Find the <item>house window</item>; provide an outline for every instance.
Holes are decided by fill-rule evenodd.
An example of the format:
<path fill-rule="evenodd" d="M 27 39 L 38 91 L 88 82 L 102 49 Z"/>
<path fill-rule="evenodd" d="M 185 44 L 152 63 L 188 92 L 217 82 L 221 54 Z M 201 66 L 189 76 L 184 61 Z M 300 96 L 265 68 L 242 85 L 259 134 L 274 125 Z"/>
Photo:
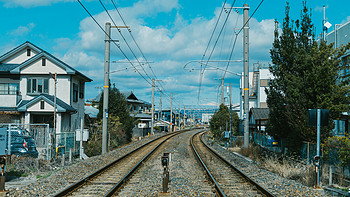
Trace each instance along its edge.
<path fill-rule="evenodd" d="M 73 102 L 77 102 L 78 100 L 78 85 L 75 83 L 73 83 Z"/>
<path fill-rule="evenodd" d="M 19 84 L 5 83 L 0 83 L 0 95 L 14 95 L 18 94 Z"/>
<path fill-rule="evenodd" d="M 79 98 L 83 99 L 84 97 L 84 83 L 85 82 L 81 81 L 79 83 Z"/>
<path fill-rule="evenodd" d="M 46 66 L 46 58 L 42 58 L 42 66 Z"/>
<path fill-rule="evenodd" d="M 44 101 L 41 101 L 40 104 L 40 109 L 44 109 Z"/>
<path fill-rule="evenodd" d="M 27 49 L 27 56 L 31 56 L 31 49 Z"/>
<path fill-rule="evenodd" d="M 42 78 L 31 78 L 27 79 L 27 93 L 30 94 L 35 94 L 48 93 L 48 79 Z"/>

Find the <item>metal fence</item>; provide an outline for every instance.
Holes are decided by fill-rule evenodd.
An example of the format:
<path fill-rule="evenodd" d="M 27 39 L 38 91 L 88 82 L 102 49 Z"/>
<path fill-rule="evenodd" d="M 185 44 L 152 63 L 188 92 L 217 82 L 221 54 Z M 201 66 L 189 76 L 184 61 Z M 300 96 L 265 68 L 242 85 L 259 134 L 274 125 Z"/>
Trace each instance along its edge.
<path fill-rule="evenodd" d="M 80 150 L 80 145 L 79 141 L 76 141 L 76 132 L 67 131 L 65 132 L 57 133 L 54 138 L 56 143 L 55 153 L 55 157 L 64 154 L 68 154 L 70 151 L 72 155 L 78 155 Z"/>
<path fill-rule="evenodd" d="M 49 128 L 49 124 L 18 124 L 14 123 L 10 124 L 0 123 L 0 128 L 6 128 L 7 134 L 6 146 L 7 146 L 6 152 L 9 154 L 21 156 L 22 155 L 28 155 L 48 160 L 48 161 L 62 154 L 71 152 L 73 156 L 78 155 L 80 148 L 80 143 L 76 141 L 76 132 L 68 131 L 54 134 L 53 128 Z"/>
<path fill-rule="evenodd" d="M 47 160 L 51 159 L 51 138 L 48 124 L 6 124 L 0 123 L 0 127 L 5 128 L 7 132 L 7 154 L 11 154 L 20 156 L 21 155 L 30 155 L 36 157 L 43 158 Z"/>
<path fill-rule="evenodd" d="M 281 143 L 280 141 L 276 141 L 270 136 L 262 133 L 252 132 L 251 137 L 252 140 L 257 144 L 277 153 L 281 153 Z M 328 147 L 321 145 L 321 154 L 322 162 L 325 164 L 333 165 L 335 166 L 340 164 L 339 155 L 339 151 L 341 150 L 337 147 Z M 302 147 L 300 156 L 300 160 L 304 161 L 307 164 L 312 164 L 314 161 L 314 156 L 315 156 L 317 152 L 317 148 L 316 143 L 306 142 L 302 142 Z M 350 166 L 347 167 L 350 168 Z"/>

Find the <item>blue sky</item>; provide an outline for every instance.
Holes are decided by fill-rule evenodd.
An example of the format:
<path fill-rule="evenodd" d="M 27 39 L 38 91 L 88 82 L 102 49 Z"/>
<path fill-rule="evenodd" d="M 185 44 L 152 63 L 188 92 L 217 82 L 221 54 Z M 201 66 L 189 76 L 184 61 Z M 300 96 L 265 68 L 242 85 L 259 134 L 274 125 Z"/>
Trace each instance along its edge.
<path fill-rule="evenodd" d="M 201 59 L 206 47 L 224 1 L 219 0 L 114 0 L 127 24 L 131 27 L 132 33 L 146 58 L 151 61 L 152 71 L 146 64 L 145 69 L 148 77 L 140 68 L 139 72 L 143 73 L 143 77 L 131 69 L 111 74 L 111 81 L 122 91 L 134 91 L 138 98 L 151 102 L 151 87 L 144 78 L 153 77 L 153 70 L 167 94 L 174 93 L 174 104 L 177 108 L 181 105 L 197 105 L 199 78 L 199 70 L 190 72 L 182 68 L 188 61 Z M 93 98 L 99 91 L 97 87 L 103 86 L 104 36 L 102 32 L 76 0 L 0 0 L 0 24 L 1 28 L 0 45 L 0 51 L 1 55 L 28 40 L 43 49 L 49 52 L 88 76 L 94 80 L 86 86 L 86 98 Z M 269 52 L 273 40 L 274 18 L 281 22 L 285 15 L 285 1 L 278 0 L 265 0 L 250 21 L 250 64 L 270 61 Z M 326 12 L 327 20 L 333 25 L 330 30 L 334 30 L 334 25 L 344 23 L 350 20 L 350 2 L 346 0 L 335 1 L 325 0 L 321 1 L 310 1 L 306 4 L 312 11 L 312 20 L 316 28 L 316 33 L 321 34 L 323 14 L 322 6 L 326 4 Z M 242 25 L 242 12 L 232 13 L 214 51 L 212 59 L 227 59 L 232 41 L 234 30 Z M 221 83 L 216 79 L 222 77 L 223 73 L 216 71 L 207 71 L 204 75 L 201 88 L 200 105 L 207 106 L 217 103 L 217 86 Z M 97 0 L 82 0 L 82 2 L 101 25 L 110 20 Z M 239 103 L 239 78 L 233 75 L 225 74 L 225 86 L 231 81 L 233 89 L 233 103 Z M 297 0 L 291 2 L 291 19 L 299 19 L 302 4 L 302 0 Z M 135 59 L 125 44 L 117 30 L 113 29 L 112 34 L 113 39 L 118 39 L 122 49 L 131 60 Z M 102 0 L 118 25 L 123 25 L 110 0 Z M 237 60 L 242 59 L 242 38 L 239 34 L 232 59 Z M 250 6 L 251 15 L 261 1 L 236 0 L 234 6 L 242 7 L 245 2 Z M 124 36 L 138 58 L 142 60 L 143 58 L 126 30 L 121 30 Z M 111 60 L 126 60 L 114 45 L 111 45 Z M 242 63 L 231 63 L 229 70 L 238 73 L 242 72 Z M 131 64 L 111 64 L 111 71 L 129 67 Z M 163 106 L 170 106 L 170 100 L 167 96 L 163 96 Z M 216 63 L 214 65 L 223 68 L 227 65 Z M 193 68 L 199 68 L 199 64 L 189 64 Z M 156 92 L 156 105 L 158 105 L 159 93 Z M 227 8 L 233 1 L 227 0 Z M 223 18 L 218 25 L 221 29 Z M 217 33 L 213 36 L 216 40 Z"/>

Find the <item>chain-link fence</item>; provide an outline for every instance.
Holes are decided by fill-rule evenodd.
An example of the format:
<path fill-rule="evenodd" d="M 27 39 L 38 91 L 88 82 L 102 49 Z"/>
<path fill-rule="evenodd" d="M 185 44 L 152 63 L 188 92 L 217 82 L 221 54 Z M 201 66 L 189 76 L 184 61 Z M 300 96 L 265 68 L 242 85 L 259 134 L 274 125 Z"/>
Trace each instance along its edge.
<path fill-rule="evenodd" d="M 7 154 L 11 155 L 24 156 L 29 156 L 36 157 L 49 160 L 65 153 L 67 156 L 70 151 L 73 157 L 74 156 L 78 155 L 80 150 L 80 143 L 76 139 L 76 132 L 68 131 L 54 134 L 53 128 L 49 128 L 49 124 L 7 124 L 1 123 L 0 128 L 5 128 L 7 138 L 6 143 L 6 150 Z"/>
<path fill-rule="evenodd" d="M 78 155 L 80 150 L 80 145 L 79 141 L 76 140 L 76 132 L 73 132 L 67 131 L 65 132 L 57 133 L 54 138 L 56 143 L 56 147 L 55 152 L 56 156 L 58 156 L 64 154 L 69 154 L 71 151 L 72 156 Z"/>
<path fill-rule="evenodd" d="M 7 141 L 6 139 L 7 147 L 6 152 L 10 155 L 25 156 L 29 156 L 43 158 L 47 160 L 51 159 L 51 139 L 49 129 L 49 124 L 0 124 L 0 127 L 5 129 L 7 133 Z"/>

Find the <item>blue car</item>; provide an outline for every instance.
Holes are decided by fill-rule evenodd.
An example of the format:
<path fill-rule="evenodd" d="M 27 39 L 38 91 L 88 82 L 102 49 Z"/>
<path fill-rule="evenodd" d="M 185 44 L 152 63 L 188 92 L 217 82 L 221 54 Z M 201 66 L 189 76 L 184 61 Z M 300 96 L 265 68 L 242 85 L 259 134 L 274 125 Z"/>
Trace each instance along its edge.
<path fill-rule="evenodd" d="M 267 139 L 267 145 L 270 146 L 277 146 L 278 145 L 278 141 L 275 140 L 272 136 L 268 136 Z"/>

